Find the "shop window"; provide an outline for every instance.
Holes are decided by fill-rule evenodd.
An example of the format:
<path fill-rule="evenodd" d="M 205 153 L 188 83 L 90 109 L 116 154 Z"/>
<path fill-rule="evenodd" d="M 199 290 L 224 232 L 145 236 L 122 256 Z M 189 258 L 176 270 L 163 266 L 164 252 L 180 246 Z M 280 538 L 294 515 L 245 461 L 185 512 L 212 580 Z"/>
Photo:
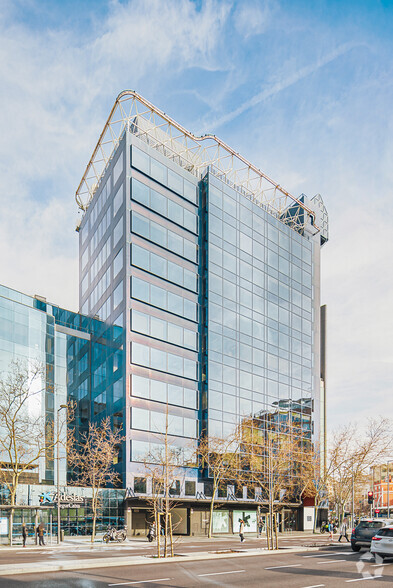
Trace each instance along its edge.
<path fill-rule="evenodd" d="M 178 480 L 174 480 L 171 485 L 169 489 L 169 494 L 172 496 L 179 496 L 180 494 L 180 481 Z"/>
<path fill-rule="evenodd" d="M 146 479 L 141 477 L 135 477 L 134 480 L 134 492 L 137 493 L 146 494 L 147 491 L 146 486 Z"/>
<path fill-rule="evenodd" d="M 196 483 L 193 481 L 185 481 L 185 495 L 188 496 L 195 496 L 196 490 Z"/>
<path fill-rule="evenodd" d="M 227 496 L 227 486 L 225 485 L 221 485 L 223 486 L 219 486 L 218 491 L 218 498 L 226 498 Z"/>

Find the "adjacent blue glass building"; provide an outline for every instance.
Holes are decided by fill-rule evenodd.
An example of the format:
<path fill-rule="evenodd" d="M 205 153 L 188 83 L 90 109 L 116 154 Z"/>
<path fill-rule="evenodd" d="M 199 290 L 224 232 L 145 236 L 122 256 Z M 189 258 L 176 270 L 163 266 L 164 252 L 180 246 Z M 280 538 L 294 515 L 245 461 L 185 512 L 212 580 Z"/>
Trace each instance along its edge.
<path fill-rule="evenodd" d="M 59 407 L 73 401 L 76 407 L 75 416 L 72 426 L 76 426 L 77 432 L 87 430 L 89 422 L 99 421 L 109 416 L 114 428 L 121 428 L 124 405 L 124 364 L 123 360 L 124 340 L 123 328 L 97 319 L 68 311 L 49 303 L 41 296 L 32 297 L 0 285 L 0 371 L 3 376 L 13 369 L 12 362 L 17 360 L 27 368 L 37 365 L 41 366 L 40 382 L 36 381 L 32 401 L 25 406 L 33 418 L 42 420 L 42 436 L 47 434 L 46 424 L 53 430 L 59 418 L 61 441 L 58 447 L 59 455 L 59 483 L 61 493 L 80 495 L 79 505 L 70 508 L 63 504 L 61 509 L 62 527 L 67 534 L 85 534 L 91 528 L 90 489 L 73 487 L 72 471 L 67 471 L 65 443 L 66 431 L 65 414 Z M 40 495 L 54 496 L 57 486 L 56 450 L 48 451 L 31 467 L 21 475 L 15 503 L 22 508 L 16 511 L 13 533 L 20 537 L 22 519 L 34 529 L 34 507 L 41 507 Z M 98 529 L 106 526 L 110 520 L 117 523 L 123 520 L 123 507 L 124 491 L 112 490 L 104 493 L 102 515 L 98 522 Z M 1 504 L 8 504 L 8 490 L 4 485 L 1 489 L 0 515 L 7 517 L 8 511 L 1 511 Z M 50 507 L 55 504 L 46 504 L 48 510 L 42 511 L 40 520 L 49 525 Z M 117 468 L 123 474 L 123 463 L 121 451 Z M 4 465 L 8 456 L 2 456 Z M 26 444 L 30 437 L 26 432 Z"/>
<path fill-rule="evenodd" d="M 304 194 L 296 199 L 216 137 L 195 137 L 136 93 L 127 90 L 118 97 L 75 196 L 83 214 L 80 226 L 80 306 L 82 314 L 124 326 L 124 379 L 122 416 L 126 438 L 124 449 L 124 486 L 128 488 L 131 506 L 138 506 L 131 523 L 136 533 L 144 529 L 143 498 L 153 492 L 144 465 L 147 455 L 162 444 L 167 422 L 171 446 L 176 447 L 181 458 L 173 492 L 185 503 L 202 504 L 209 493 L 209 480 L 201 478 L 191 456 L 201 432 L 224 439 L 242 419 L 269 414 L 286 413 L 287 420 L 296 422 L 306 440 L 324 438 L 320 378 L 320 248 L 328 239 L 328 218 L 321 196 L 309 200 Z M 187 511 L 183 532 L 203 532 L 203 516 L 194 508 Z M 244 506 L 253 499 L 243 492 Z"/>

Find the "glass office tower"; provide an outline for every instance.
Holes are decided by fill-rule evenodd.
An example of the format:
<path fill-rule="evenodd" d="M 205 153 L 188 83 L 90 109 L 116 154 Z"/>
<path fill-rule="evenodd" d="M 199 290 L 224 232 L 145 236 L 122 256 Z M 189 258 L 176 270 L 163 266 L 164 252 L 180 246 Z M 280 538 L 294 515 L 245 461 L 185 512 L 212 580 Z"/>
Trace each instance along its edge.
<path fill-rule="evenodd" d="M 20 475 L 16 496 L 17 509 L 12 532 L 19 537 L 21 533 L 22 517 L 34 534 L 35 508 L 44 508 L 39 517 L 47 526 L 47 534 L 50 530 L 49 515 L 53 512 L 58 481 L 62 495 L 79 495 L 77 506 L 64 499 L 61 504 L 61 525 L 66 534 L 87 533 L 91 526 L 91 489 L 72 486 L 75 481 L 71 471 L 67 471 L 66 452 L 66 416 L 61 407 L 70 402 L 75 403 L 75 415 L 71 424 L 78 432 L 87 430 L 89 423 L 110 416 L 114 428 L 122 426 L 124 395 L 123 328 L 63 309 L 40 296 L 29 296 L 0 285 L 0 370 L 3 381 L 14 368 L 12 362 L 18 361 L 22 369 L 33 370 L 40 367 L 39 377 L 29 391 L 31 395 L 25 407 L 32 422 L 38 419 L 42 428 L 42 436 L 51 435 L 52 426 L 56 429 L 59 422 L 60 444 L 53 449 L 48 450 L 39 459 Z M 120 525 L 123 521 L 124 490 L 108 490 L 103 493 L 103 507 L 97 527 L 104 530 L 110 521 Z M 0 515 L 8 521 L 9 511 L 1 507 L 9 503 L 9 491 L 5 484 L 0 484 Z M 123 475 L 124 462 L 120 451 L 116 468 Z M 7 470 L 8 454 L 1 454 L 3 469 Z M 7 533 L 3 526 L 0 533 L 0 543 L 4 540 Z M 59 455 L 59 480 L 57 480 L 57 459 Z M 29 432 L 23 441 L 29 444 Z"/>
<path fill-rule="evenodd" d="M 318 438 L 320 417 L 320 247 L 327 239 L 327 213 L 320 196 L 294 198 L 215 137 L 196 138 L 134 92 L 120 94 L 76 194 L 83 215 L 80 227 L 80 303 L 82 312 L 124 325 L 126 341 L 124 429 L 126 433 L 126 484 L 132 495 L 152 492 L 143 467 L 147 455 L 162 444 L 167 423 L 171 445 L 179 449 L 178 483 L 173 492 L 183 498 L 208 495 L 208 480 L 201 479 L 190 457 L 202 429 L 212 436 L 225 438 L 242 419 L 264 417 L 272 425 L 283 418 L 297 425 L 305 439 Z"/>

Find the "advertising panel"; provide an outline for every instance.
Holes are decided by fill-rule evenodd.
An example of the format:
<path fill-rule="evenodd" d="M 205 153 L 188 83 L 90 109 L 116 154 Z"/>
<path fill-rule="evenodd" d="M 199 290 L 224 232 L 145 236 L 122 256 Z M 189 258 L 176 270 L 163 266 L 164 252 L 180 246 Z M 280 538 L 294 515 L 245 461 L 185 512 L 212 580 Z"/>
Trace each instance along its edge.
<path fill-rule="evenodd" d="M 213 533 L 229 533 L 229 511 L 213 511 Z"/>
<path fill-rule="evenodd" d="M 233 510 L 233 530 L 235 533 L 239 531 L 240 520 L 243 520 L 245 525 L 244 532 L 257 532 L 257 511 L 247 511 Z"/>

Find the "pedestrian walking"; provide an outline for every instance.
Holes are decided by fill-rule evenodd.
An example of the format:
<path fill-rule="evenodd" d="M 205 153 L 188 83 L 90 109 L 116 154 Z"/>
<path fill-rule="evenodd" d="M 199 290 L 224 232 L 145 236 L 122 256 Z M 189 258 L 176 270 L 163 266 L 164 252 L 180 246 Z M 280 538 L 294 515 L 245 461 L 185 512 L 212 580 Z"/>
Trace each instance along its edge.
<path fill-rule="evenodd" d="M 24 522 L 22 525 L 22 533 L 23 547 L 26 547 L 26 541 L 28 534 L 27 530 L 26 525 Z"/>
<path fill-rule="evenodd" d="M 42 522 L 37 528 L 37 532 L 39 539 L 39 545 L 41 546 L 45 546 L 44 537 L 44 526 Z"/>
<path fill-rule="evenodd" d="M 328 525 L 329 537 L 329 538 L 332 542 L 333 540 L 334 525 L 332 521 L 330 521 Z"/>
<path fill-rule="evenodd" d="M 239 534 L 241 542 L 245 541 L 244 540 L 244 522 L 242 519 L 238 522 L 240 523 L 239 528 Z"/>
<path fill-rule="evenodd" d="M 347 524 L 347 519 L 344 519 L 342 524 L 340 528 L 340 536 L 338 540 L 338 542 L 341 542 L 341 538 L 343 537 L 347 538 L 346 539 L 348 543 L 349 541 L 347 534 L 348 525 Z"/>

